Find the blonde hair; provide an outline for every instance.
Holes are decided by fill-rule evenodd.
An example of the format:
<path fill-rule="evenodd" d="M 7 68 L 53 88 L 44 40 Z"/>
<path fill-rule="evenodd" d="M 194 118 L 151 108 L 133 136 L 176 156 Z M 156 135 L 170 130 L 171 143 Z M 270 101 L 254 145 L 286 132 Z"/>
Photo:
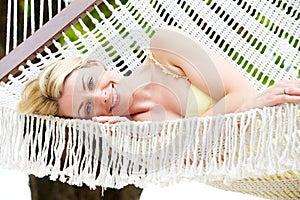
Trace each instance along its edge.
<path fill-rule="evenodd" d="M 54 115 L 59 115 L 59 107 L 57 99 L 62 95 L 63 89 L 63 85 L 66 78 L 75 70 L 83 66 L 84 64 L 84 59 L 78 57 L 76 58 L 70 58 L 62 60 L 57 61 L 45 67 L 39 75 L 38 77 L 30 81 L 26 84 L 24 89 L 21 95 L 21 100 L 18 105 L 17 109 L 19 113 L 26 114 L 31 114 Z"/>

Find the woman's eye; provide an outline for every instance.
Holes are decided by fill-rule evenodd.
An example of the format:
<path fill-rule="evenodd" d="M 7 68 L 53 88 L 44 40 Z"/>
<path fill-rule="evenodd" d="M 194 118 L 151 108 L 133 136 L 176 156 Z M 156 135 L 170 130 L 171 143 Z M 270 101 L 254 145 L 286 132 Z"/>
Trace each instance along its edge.
<path fill-rule="evenodd" d="M 86 106 L 85 111 L 86 109 L 86 114 L 89 115 L 91 114 L 92 108 L 92 104 L 91 103 L 87 103 Z"/>
<path fill-rule="evenodd" d="M 88 87 L 89 89 L 93 89 L 94 87 L 94 80 L 92 76 L 90 79 L 89 77 L 88 83 Z"/>

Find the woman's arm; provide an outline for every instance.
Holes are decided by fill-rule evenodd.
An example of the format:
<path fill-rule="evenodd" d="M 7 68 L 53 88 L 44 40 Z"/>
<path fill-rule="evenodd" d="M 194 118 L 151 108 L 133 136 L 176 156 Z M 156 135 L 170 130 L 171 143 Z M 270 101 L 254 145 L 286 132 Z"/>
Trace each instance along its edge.
<path fill-rule="evenodd" d="M 242 112 L 255 108 L 261 108 L 265 106 L 276 106 L 285 103 L 300 103 L 300 80 L 284 80 L 279 82 L 260 93 L 250 98 L 241 105 L 236 111 L 237 112 Z"/>
<path fill-rule="evenodd" d="M 243 78 L 241 74 L 234 69 L 231 65 L 222 58 L 210 50 L 204 47 L 198 42 L 192 39 L 182 31 L 171 27 L 167 27 L 158 31 L 151 41 L 150 47 L 152 53 L 156 59 L 171 70 L 179 74 L 188 76 L 190 82 L 217 101 L 217 104 L 204 115 L 212 115 L 233 112 L 235 112 L 243 102 L 257 94 L 257 91 Z"/>

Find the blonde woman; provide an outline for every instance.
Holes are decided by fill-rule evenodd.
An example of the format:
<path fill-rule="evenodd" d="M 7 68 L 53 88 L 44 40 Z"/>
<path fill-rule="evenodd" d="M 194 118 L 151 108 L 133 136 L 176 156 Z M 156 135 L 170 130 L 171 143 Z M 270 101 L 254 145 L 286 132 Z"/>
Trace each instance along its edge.
<path fill-rule="evenodd" d="M 186 34 L 175 28 L 167 27 L 159 30 L 151 40 L 149 54 L 140 68 L 129 77 L 122 77 L 117 73 L 106 71 L 104 66 L 99 61 L 91 60 L 86 61 L 81 58 L 71 58 L 55 62 L 44 69 L 38 77 L 27 84 L 23 92 L 21 101 L 18 108 L 21 113 L 33 113 L 75 118 L 92 119 L 98 122 L 108 122 L 112 123 L 124 119 L 128 119 L 137 121 L 174 119 L 195 116 L 207 116 L 248 110 L 252 108 L 259 108 L 265 106 L 272 106 L 288 102 L 293 103 L 300 102 L 300 81 L 284 81 L 259 94 L 249 84 L 229 63 L 213 52 L 190 38 Z M 114 117 L 119 116 L 124 118 Z"/>

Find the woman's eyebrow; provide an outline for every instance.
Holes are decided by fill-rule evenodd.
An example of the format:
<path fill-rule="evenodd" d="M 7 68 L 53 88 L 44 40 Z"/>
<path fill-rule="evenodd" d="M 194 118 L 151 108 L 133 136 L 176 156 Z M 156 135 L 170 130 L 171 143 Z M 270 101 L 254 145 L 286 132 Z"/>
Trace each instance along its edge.
<path fill-rule="evenodd" d="M 81 78 L 83 90 L 85 91 L 86 90 L 85 83 L 85 79 L 83 74 L 82 76 L 82 80 Z"/>
<path fill-rule="evenodd" d="M 83 90 L 86 91 L 85 81 L 85 77 L 83 74 L 81 78 Z M 80 106 L 79 104 L 78 113 L 79 118 L 81 116 L 80 113 L 83 106 L 83 102 L 81 102 Z"/>
<path fill-rule="evenodd" d="M 83 102 L 81 102 L 80 106 L 79 104 L 78 112 L 78 116 L 81 117 L 81 116 L 80 112 L 83 106 Z"/>

